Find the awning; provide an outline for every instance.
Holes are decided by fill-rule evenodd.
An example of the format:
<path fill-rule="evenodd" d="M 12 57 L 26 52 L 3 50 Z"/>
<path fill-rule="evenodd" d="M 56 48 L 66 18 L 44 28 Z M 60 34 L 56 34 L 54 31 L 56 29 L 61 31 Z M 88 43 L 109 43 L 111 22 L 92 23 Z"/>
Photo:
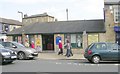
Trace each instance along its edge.
<path fill-rule="evenodd" d="M 114 26 L 114 31 L 116 32 L 120 32 L 120 26 Z"/>

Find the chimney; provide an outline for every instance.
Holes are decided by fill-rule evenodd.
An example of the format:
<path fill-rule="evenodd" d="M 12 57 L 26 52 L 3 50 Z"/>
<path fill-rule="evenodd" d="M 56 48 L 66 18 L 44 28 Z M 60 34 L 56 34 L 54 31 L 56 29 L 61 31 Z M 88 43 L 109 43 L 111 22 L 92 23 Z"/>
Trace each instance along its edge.
<path fill-rule="evenodd" d="M 28 17 L 27 13 L 26 15 L 25 13 L 24 18 Z"/>

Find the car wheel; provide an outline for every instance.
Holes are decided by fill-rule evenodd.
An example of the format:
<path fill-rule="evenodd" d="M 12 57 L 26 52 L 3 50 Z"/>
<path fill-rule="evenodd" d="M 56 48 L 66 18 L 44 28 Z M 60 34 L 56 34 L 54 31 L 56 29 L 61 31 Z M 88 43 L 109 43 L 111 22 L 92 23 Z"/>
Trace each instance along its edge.
<path fill-rule="evenodd" d="M 100 57 L 98 56 L 93 56 L 92 58 L 92 62 L 96 64 L 98 64 L 100 61 Z"/>
<path fill-rule="evenodd" d="M 23 52 L 19 52 L 18 55 L 18 59 L 21 60 L 25 59 L 25 54 Z"/>

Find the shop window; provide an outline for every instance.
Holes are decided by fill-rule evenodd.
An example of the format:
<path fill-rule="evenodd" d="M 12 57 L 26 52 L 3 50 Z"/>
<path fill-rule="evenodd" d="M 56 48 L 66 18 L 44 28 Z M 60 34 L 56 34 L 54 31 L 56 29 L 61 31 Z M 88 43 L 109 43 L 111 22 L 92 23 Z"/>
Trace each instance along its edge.
<path fill-rule="evenodd" d="M 0 34 L 2 31 L 2 24 L 0 22 Z"/>
<path fill-rule="evenodd" d="M 14 41 L 18 42 L 18 36 L 13 36 L 13 41 Z"/>
<path fill-rule="evenodd" d="M 6 24 L 4 26 L 4 31 L 7 32 L 9 31 L 9 26 L 10 25 Z"/>
<path fill-rule="evenodd" d="M 65 44 L 67 39 L 68 39 L 68 36 L 71 43 L 72 48 L 82 48 L 83 41 L 82 36 L 82 34 L 65 34 L 65 42 L 64 40 Z"/>
<path fill-rule="evenodd" d="M 98 34 L 89 34 L 88 37 L 88 45 L 92 44 L 90 43 L 98 42 Z"/>

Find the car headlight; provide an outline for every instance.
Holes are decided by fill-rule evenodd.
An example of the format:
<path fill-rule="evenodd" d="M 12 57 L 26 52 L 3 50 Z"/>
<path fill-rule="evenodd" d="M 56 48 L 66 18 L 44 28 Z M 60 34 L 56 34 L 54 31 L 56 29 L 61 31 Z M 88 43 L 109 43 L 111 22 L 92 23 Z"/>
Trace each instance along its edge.
<path fill-rule="evenodd" d="M 14 53 L 14 51 L 11 51 L 11 53 Z"/>
<path fill-rule="evenodd" d="M 17 52 L 13 52 L 16 54 L 17 56 Z"/>
<path fill-rule="evenodd" d="M 18 54 L 14 51 L 11 51 L 12 54 L 16 54 L 16 55 Z"/>
<path fill-rule="evenodd" d="M 32 50 L 25 50 L 28 51 L 29 53 L 33 53 Z"/>
<path fill-rule="evenodd" d="M 1 52 L 2 55 L 7 56 L 5 55 L 10 55 L 10 52 Z"/>

